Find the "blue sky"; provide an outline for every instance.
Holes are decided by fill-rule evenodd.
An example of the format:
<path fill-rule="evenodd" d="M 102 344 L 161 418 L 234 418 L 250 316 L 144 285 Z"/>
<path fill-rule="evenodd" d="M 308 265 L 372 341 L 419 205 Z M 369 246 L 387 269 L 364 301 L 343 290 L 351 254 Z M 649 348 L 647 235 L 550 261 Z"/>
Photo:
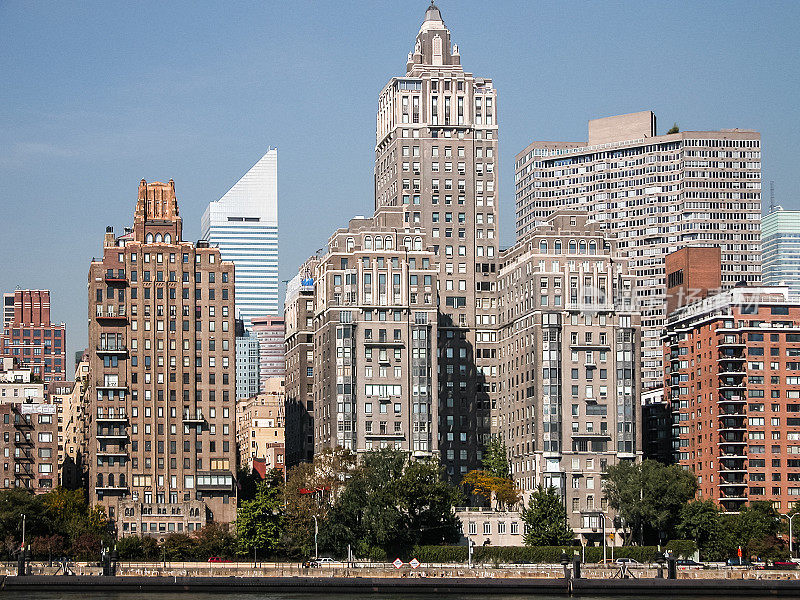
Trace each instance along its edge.
<path fill-rule="evenodd" d="M 175 180 L 186 239 L 197 239 L 204 206 L 224 193 L 271 145 L 279 148 L 281 279 L 288 279 L 302 260 L 324 244 L 329 234 L 353 215 L 372 212 L 374 123 L 377 94 L 392 75 L 403 74 L 427 1 L 295 2 L 0 2 L 0 170 L 3 216 L 0 220 L 0 291 L 29 286 L 53 289 L 53 318 L 67 322 L 69 351 L 86 346 L 86 278 L 90 257 L 100 255 L 105 225 L 131 225 L 138 180 Z M 797 108 L 800 86 L 799 2 L 655 2 L 538 2 L 443 0 L 438 2 L 468 71 L 492 78 L 499 91 L 501 242 L 513 243 L 513 156 L 533 139 L 584 140 L 589 118 L 654 109 L 662 133 L 676 121 L 682 129 L 748 128 L 762 131 L 765 205 L 770 179 L 775 181 L 777 200 L 788 208 L 800 208 L 799 130 Z"/>

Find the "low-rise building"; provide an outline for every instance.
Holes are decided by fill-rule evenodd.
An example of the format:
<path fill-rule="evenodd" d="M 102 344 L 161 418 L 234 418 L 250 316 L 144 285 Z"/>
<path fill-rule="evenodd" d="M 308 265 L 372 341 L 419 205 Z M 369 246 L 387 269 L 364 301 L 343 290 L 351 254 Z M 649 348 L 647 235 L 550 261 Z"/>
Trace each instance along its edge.
<path fill-rule="evenodd" d="M 462 507 L 456 509 L 456 517 L 460 520 L 461 530 L 461 541 L 465 544 L 471 542 L 476 546 L 524 546 L 525 524 L 520 513 L 516 511 L 501 511 L 485 508 Z"/>

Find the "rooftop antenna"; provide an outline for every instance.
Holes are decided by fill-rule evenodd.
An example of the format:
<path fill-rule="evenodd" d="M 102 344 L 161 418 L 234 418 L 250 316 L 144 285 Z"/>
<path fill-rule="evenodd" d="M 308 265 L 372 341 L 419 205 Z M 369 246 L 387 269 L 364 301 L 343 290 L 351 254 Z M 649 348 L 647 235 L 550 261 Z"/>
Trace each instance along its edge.
<path fill-rule="evenodd" d="M 769 206 L 770 212 L 774 211 L 776 207 L 775 201 L 774 186 L 774 180 L 770 180 L 770 204 Z"/>

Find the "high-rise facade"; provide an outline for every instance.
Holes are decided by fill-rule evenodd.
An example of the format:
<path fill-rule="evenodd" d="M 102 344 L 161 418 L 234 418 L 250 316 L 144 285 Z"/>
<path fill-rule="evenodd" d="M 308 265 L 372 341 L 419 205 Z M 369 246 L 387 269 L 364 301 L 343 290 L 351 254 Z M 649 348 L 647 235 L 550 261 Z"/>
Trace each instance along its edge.
<path fill-rule="evenodd" d="M 736 512 L 752 501 L 768 501 L 781 513 L 793 511 L 800 498 L 800 334 L 800 302 L 790 299 L 786 287 L 752 287 L 741 286 L 683 306 L 668 316 L 663 347 L 666 365 L 664 387 L 672 412 L 674 461 L 695 473 L 699 486 L 697 495 L 716 501 L 725 511 Z"/>
<path fill-rule="evenodd" d="M 327 253 L 320 258 L 314 274 L 315 291 L 313 348 L 314 438 L 315 452 L 337 447 L 360 451 L 390 447 L 408 451 L 417 456 L 429 456 L 437 451 L 438 408 L 434 392 L 437 388 L 437 319 L 436 272 L 433 253 L 423 245 L 424 235 L 408 236 L 403 233 L 403 211 L 399 206 L 380 211 L 373 218 L 355 217 L 347 227 L 336 231 L 329 240 Z"/>
<path fill-rule="evenodd" d="M 119 534 L 145 534 L 159 536 L 196 530 L 211 521 L 231 522 L 235 519 L 236 503 L 234 268 L 233 264 L 222 260 L 218 249 L 203 241 L 193 244 L 183 240 L 174 183 L 140 181 L 133 228 L 119 238 L 107 227 L 101 259 L 91 261 L 88 280 L 89 356 L 88 408 L 87 413 L 90 502 L 104 505 Z"/>
<path fill-rule="evenodd" d="M 785 210 L 780 206 L 771 211 L 762 218 L 761 234 L 762 252 L 762 280 L 765 285 L 776 286 L 788 286 L 790 295 L 794 298 L 800 298 L 800 211 L 792 210 Z"/>
<path fill-rule="evenodd" d="M 500 254 L 498 282 L 499 292 L 498 363 L 504 382 L 492 414 L 492 430 L 506 443 L 513 479 L 526 496 L 539 485 L 556 488 L 564 501 L 571 527 L 584 541 L 602 543 L 599 511 L 607 512 L 601 481 L 606 467 L 624 460 L 638 460 L 642 456 L 640 419 L 639 318 L 633 304 L 633 279 L 624 260 L 617 258 L 616 240 L 603 231 L 598 223 L 589 221 L 587 212 L 566 210 L 554 213 L 545 223 L 531 230 L 517 244 Z"/>
<path fill-rule="evenodd" d="M 258 394 L 261 389 L 260 380 L 260 370 L 259 341 L 252 331 L 245 329 L 241 320 L 236 319 L 236 394 L 237 400 L 250 398 Z"/>
<path fill-rule="evenodd" d="M 17 290 L 12 294 L 5 294 L 4 299 L 4 323 L 0 343 L 0 356 L 13 358 L 19 366 L 30 367 L 34 378 L 38 378 L 45 382 L 62 381 L 67 380 L 66 350 L 66 325 L 62 323 L 52 323 L 50 315 L 50 290 Z"/>
<path fill-rule="evenodd" d="M 390 207 L 403 213 L 397 232 L 409 237 L 425 236 L 421 246 L 432 249 L 432 268 L 438 272 L 440 312 L 436 344 L 439 361 L 438 411 L 439 447 L 449 474 L 459 476 L 480 464 L 482 448 L 489 434 L 490 397 L 497 391 L 496 342 L 496 263 L 498 243 L 497 178 L 498 136 L 497 117 L 497 95 L 491 79 L 474 75 L 463 70 L 458 46 L 453 44 L 438 7 L 429 5 L 412 51 L 408 56 L 405 75 L 393 77 L 380 93 L 377 113 L 374 179 L 376 213 Z"/>
<path fill-rule="evenodd" d="M 259 346 L 259 354 L 260 386 L 263 391 L 268 378 L 284 378 L 286 370 L 285 347 L 285 319 L 283 315 L 268 315 L 254 318 L 252 322 L 252 335 L 257 339 Z"/>
<path fill-rule="evenodd" d="M 219 248 L 223 260 L 233 262 L 236 267 L 236 316 L 244 320 L 245 327 L 249 328 L 253 317 L 271 314 L 279 314 L 278 291 L 278 229 L 277 148 L 271 148 L 229 191 L 218 200 L 210 203 L 202 217 L 201 237 Z"/>
<path fill-rule="evenodd" d="M 284 312 L 285 320 L 285 383 L 286 405 L 285 416 L 286 466 L 293 466 L 301 462 L 312 460 L 314 451 L 314 395 L 313 391 L 314 377 L 314 320 L 315 308 L 314 279 L 313 275 L 318 259 L 314 257 L 307 260 L 296 276 L 288 282 L 287 287 Z"/>
<path fill-rule="evenodd" d="M 588 142 L 533 142 L 515 157 L 516 232 L 518 239 L 536 227 L 537 223 L 562 207 L 585 210 L 606 229 L 616 234 L 621 253 L 628 259 L 636 281 L 636 300 L 642 315 L 643 337 L 643 383 L 647 389 L 662 385 L 663 370 L 660 337 L 665 317 L 665 255 L 684 246 L 720 246 L 722 251 L 722 287 L 727 290 L 741 281 L 760 282 L 761 156 L 760 133 L 748 130 L 686 131 L 657 136 L 655 114 L 649 111 L 589 121 Z"/>

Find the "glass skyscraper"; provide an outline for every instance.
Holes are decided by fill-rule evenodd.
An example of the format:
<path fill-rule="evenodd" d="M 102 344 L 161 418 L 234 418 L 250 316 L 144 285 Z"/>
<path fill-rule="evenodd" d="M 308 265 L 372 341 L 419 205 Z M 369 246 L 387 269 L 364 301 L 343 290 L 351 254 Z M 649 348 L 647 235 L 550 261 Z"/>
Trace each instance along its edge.
<path fill-rule="evenodd" d="M 765 285 L 788 286 L 790 296 L 794 298 L 800 298 L 800 211 L 792 210 L 785 210 L 781 207 L 777 207 L 762 218 L 761 232 L 762 252 L 762 280 Z"/>
<path fill-rule="evenodd" d="M 248 329 L 253 317 L 280 314 L 278 302 L 278 241 L 277 148 L 270 148 L 264 156 L 219 200 L 211 202 L 203 215 L 201 227 L 202 238 L 218 246 L 223 260 L 233 261 L 236 271 L 235 298 L 237 317 L 242 319 Z"/>

